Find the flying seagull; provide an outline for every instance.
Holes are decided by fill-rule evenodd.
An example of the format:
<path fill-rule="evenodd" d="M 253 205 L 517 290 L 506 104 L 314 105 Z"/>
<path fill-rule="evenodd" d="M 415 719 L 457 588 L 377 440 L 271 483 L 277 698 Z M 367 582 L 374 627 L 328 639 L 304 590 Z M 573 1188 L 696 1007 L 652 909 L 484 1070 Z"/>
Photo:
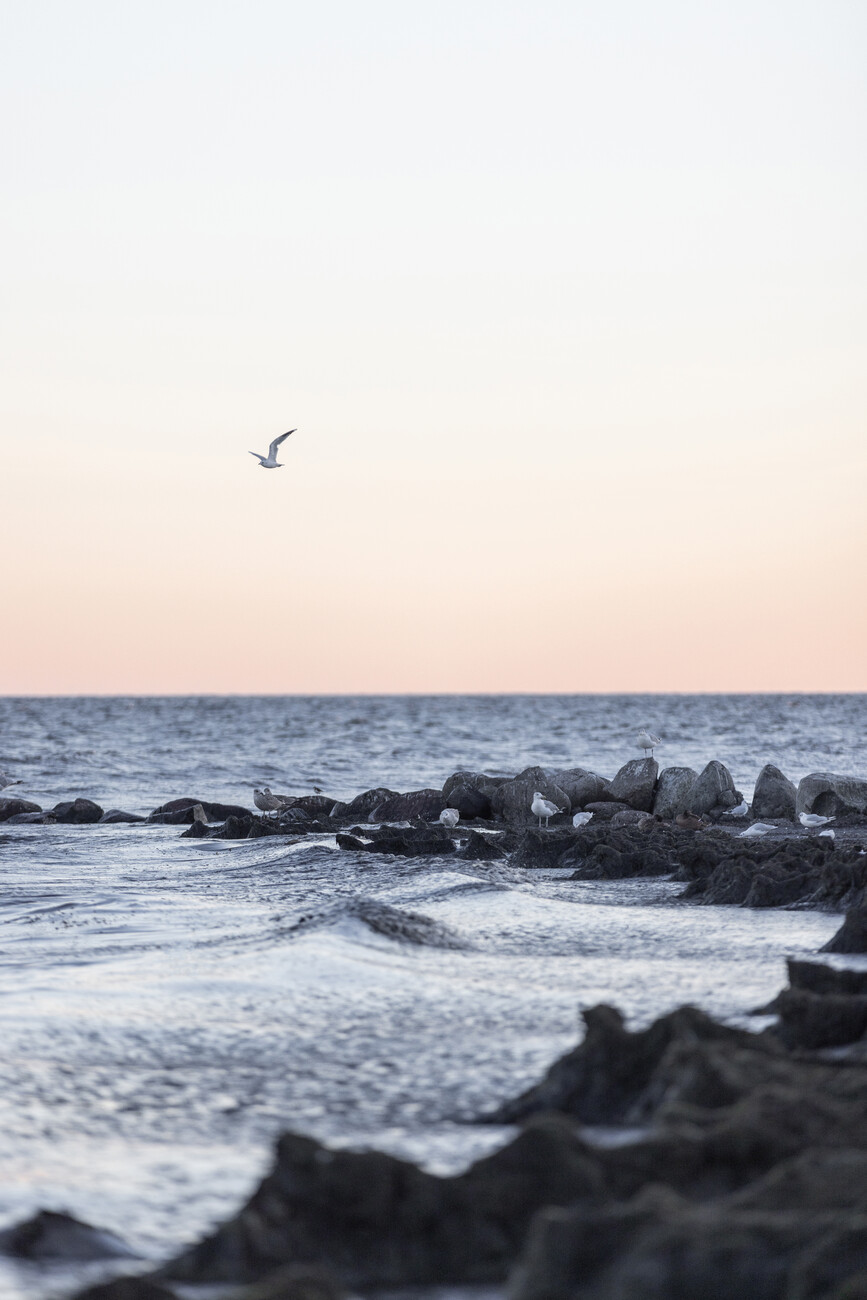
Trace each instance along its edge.
<path fill-rule="evenodd" d="M 252 451 L 248 454 L 254 455 L 259 461 L 260 467 L 271 469 L 284 466 L 276 460 L 278 447 L 297 429 L 293 429 L 281 435 L 273 440 L 270 444 L 267 456 L 263 456 L 258 453 Z"/>

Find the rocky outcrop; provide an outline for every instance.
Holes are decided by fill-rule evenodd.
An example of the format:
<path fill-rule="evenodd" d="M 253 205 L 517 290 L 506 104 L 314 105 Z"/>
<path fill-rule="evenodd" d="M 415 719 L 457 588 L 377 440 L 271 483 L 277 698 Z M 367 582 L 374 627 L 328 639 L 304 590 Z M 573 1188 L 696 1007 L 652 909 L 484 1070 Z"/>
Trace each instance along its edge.
<path fill-rule="evenodd" d="M 549 775 L 556 785 L 565 792 L 569 799 L 572 811 L 584 809 L 587 804 L 603 800 L 606 796 L 610 784 L 606 779 L 591 771 L 578 767 L 551 771 Z"/>
<path fill-rule="evenodd" d="M 706 766 L 696 780 L 689 794 L 687 811 L 698 815 L 716 812 L 720 813 L 736 806 L 741 800 L 740 792 L 735 789 L 733 780 L 727 768 L 718 760 L 712 760 Z"/>
<path fill-rule="evenodd" d="M 856 906 L 847 911 L 843 925 L 820 951 L 832 953 L 845 953 L 854 954 L 867 953 L 867 904 L 861 902 Z"/>
<path fill-rule="evenodd" d="M 673 820 L 677 815 L 685 812 L 688 808 L 690 792 L 698 779 L 698 773 L 688 767 L 671 767 L 662 770 L 658 779 L 652 810 L 655 815 L 667 820 Z"/>
<path fill-rule="evenodd" d="M 571 812 L 571 804 L 568 796 L 541 766 L 526 769 L 513 779 L 505 782 L 496 788 L 491 795 L 492 812 L 514 826 L 531 825 L 536 820 L 531 811 L 531 805 L 536 791 L 557 805 L 565 815 Z M 557 819 L 551 818 L 553 824 Z"/>
<path fill-rule="evenodd" d="M 29 814 L 41 814 L 43 810 L 38 804 L 16 797 L 6 797 L 0 796 L 0 822 L 4 822 L 13 817 Z"/>
<path fill-rule="evenodd" d="M 796 813 L 797 790 L 793 783 L 775 765 L 767 764 L 761 770 L 756 782 L 752 806 L 752 816 L 757 819 L 783 819 L 794 821 Z"/>
<path fill-rule="evenodd" d="M 84 798 L 76 798 L 76 799 L 59 803 L 50 811 L 50 815 L 55 822 L 62 824 L 93 824 L 99 822 L 104 814 L 104 810 L 92 800 Z"/>
<path fill-rule="evenodd" d="M 836 817 L 867 814 L 867 781 L 853 777 L 823 772 L 808 774 L 800 781 L 797 792 L 796 807 L 797 814 L 803 812 Z"/>
<path fill-rule="evenodd" d="M 359 852 L 367 852 L 409 857 L 442 855 L 454 853 L 456 848 L 455 842 L 441 826 L 424 827 L 364 827 L 352 828 L 358 833 L 352 834 L 338 833 L 336 838 L 339 848 Z"/>
<path fill-rule="evenodd" d="M 622 802 L 599 801 L 588 803 L 584 810 L 592 813 L 595 822 L 606 821 L 610 821 L 619 812 L 629 810 L 629 805 Z"/>
<path fill-rule="evenodd" d="M 867 996 L 867 970 L 836 969 L 822 963 L 791 959 L 786 960 L 790 987 L 821 994 L 851 994 Z"/>
<path fill-rule="evenodd" d="M 369 815 L 368 821 L 375 822 L 403 821 L 418 818 L 426 820 L 436 820 L 447 805 L 440 790 L 424 789 L 401 794 L 391 795 L 376 806 Z"/>
<path fill-rule="evenodd" d="M 118 809 L 110 809 L 104 813 L 100 819 L 99 824 L 105 825 L 112 824 L 129 824 L 140 823 L 146 821 L 145 817 L 138 815 L 129 813 Z"/>
<path fill-rule="evenodd" d="M 780 993 L 775 1002 L 775 1009 L 780 1021 L 778 1032 L 786 1046 L 816 1049 L 849 1044 L 863 1038 L 867 1030 L 867 995 L 832 993 L 819 993 L 790 987 Z"/>
<path fill-rule="evenodd" d="M 462 843 L 458 856 L 464 860 L 471 861 L 489 861 L 503 859 L 506 855 L 503 839 L 500 835 L 481 834 L 476 831 L 470 831 L 468 836 Z"/>
<path fill-rule="evenodd" d="M 377 806 L 386 802 L 389 798 L 397 797 L 400 793 L 386 788 L 375 788 L 363 792 L 353 798 L 345 807 L 341 820 L 348 821 L 366 821 Z"/>
<path fill-rule="evenodd" d="M 146 1277 L 122 1277 L 109 1282 L 96 1284 L 77 1293 L 73 1300 L 176 1300 L 175 1292 L 164 1285 Z M 275 1296 L 272 1300 L 283 1300 Z"/>
<path fill-rule="evenodd" d="M 0 1232 L 0 1252 L 19 1258 L 32 1261 L 86 1261 L 114 1258 L 129 1258 L 135 1255 L 116 1235 L 78 1220 L 64 1212 L 41 1210 L 31 1218 Z"/>
<path fill-rule="evenodd" d="M 656 760 L 652 758 L 643 758 L 630 761 L 620 768 L 605 792 L 606 800 L 623 803 L 632 809 L 645 812 L 651 811 L 653 804 L 655 787 L 659 769 Z"/>
<path fill-rule="evenodd" d="M 452 786 L 447 802 L 444 798 L 444 805 L 456 809 L 463 821 L 467 821 L 479 819 L 486 820 L 490 819 L 492 814 L 490 798 L 471 785 L 461 783 Z"/>
<path fill-rule="evenodd" d="M 201 806 L 209 822 L 215 823 L 226 821 L 229 817 L 246 818 L 252 817 L 250 810 L 241 806 L 216 803 L 192 797 L 183 797 L 168 802 L 152 811 L 146 821 L 162 824 L 176 825 L 191 824 L 194 820 L 194 810 L 197 805 Z"/>

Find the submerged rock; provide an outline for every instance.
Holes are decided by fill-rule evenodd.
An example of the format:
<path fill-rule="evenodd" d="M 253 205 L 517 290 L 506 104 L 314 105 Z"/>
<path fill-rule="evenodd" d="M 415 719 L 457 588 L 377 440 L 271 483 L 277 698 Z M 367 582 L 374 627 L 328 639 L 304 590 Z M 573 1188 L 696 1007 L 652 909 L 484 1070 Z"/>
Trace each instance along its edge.
<path fill-rule="evenodd" d="M 629 761 L 619 770 L 607 788 L 606 799 L 614 802 L 625 803 L 629 808 L 643 812 L 650 812 L 653 806 L 654 792 L 659 769 L 657 761 L 652 758 L 643 758 Z"/>
<path fill-rule="evenodd" d="M 64 1212 L 41 1210 L 31 1218 L 0 1232 L 0 1252 L 19 1258 L 34 1261 L 60 1260 L 73 1261 L 86 1261 L 113 1258 L 133 1258 L 135 1253 L 113 1234 L 85 1223 Z"/>
<path fill-rule="evenodd" d="M 687 811 L 690 793 L 698 778 L 698 773 L 688 767 L 671 767 L 662 770 L 658 779 L 653 806 L 653 813 L 667 820 L 673 820 L 677 815 Z"/>
<path fill-rule="evenodd" d="M 41 814 L 43 810 L 38 804 L 16 797 L 0 796 L 0 822 L 6 821 L 13 817 L 25 814 Z"/>
<path fill-rule="evenodd" d="M 146 821 L 145 817 L 139 815 L 133 814 L 117 809 L 110 809 L 102 815 L 98 824 L 128 824 L 141 823 Z"/>
<path fill-rule="evenodd" d="M 752 806 L 752 816 L 757 819 L 785 819 L 791 821 L 795 821 L 797 793 L 796 787 L 778 768 L 771 764 L 766 764 L 761 770 L 756 782 Z"/>

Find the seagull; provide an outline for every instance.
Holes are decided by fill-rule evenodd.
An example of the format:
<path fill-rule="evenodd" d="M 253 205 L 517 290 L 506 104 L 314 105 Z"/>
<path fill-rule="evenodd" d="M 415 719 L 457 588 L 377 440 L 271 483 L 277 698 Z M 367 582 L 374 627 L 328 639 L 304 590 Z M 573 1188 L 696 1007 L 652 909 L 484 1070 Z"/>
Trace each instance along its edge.
<path fill-rule="evenodd" d="M 0 789 L 13 785 L 22 783 L 21 779 L 14 779 L 5 772 L 0 771 Z"/>
<path fill-rule="evenodd" d="M 641 729 L 638 734 L 637 739 L 637 747 L 643 749 L 646 755 L 648 748 L 651 752 L 651 757 L 653 757 L 653 752 L 654 748 L 662 743 L 660 738 L 646 729 Z"/>
<path fill-rule="evenodd" d="M 594 814 L 592 812 L 582 811 L 574 814 L 572 821 L 573 827 L 580 829 L 587 825 L 591 820 Z"/>
<path fill-rule="evenodd" d="M 760 837 L 778 829 L 775 825 L 761 822 L 755 822 L 743 831 L 739 833 L 739 837 Z"/>
<path fill-rule="evenodd" d="M 832 829 L 826 829 L 821 831 L 820 830 L 818 837 L 826 837 L 832 839 L 830 840 L 835 840 L 835 831 Z"/>
<path fill-rule="evenodd" d="M 550 817 L 559 813 L 563 810 L 552 802 L 544 797 L 540 792 L 535 791 L 531 807 L 532 814 L 538 817 L 540 829 L 543 816 L 547 827 Z"/>
<path fill-rule="evenodd" d="M 740 804 L 733 808 L 724 811 L 723 815 L 733 817 L 744 817 L 748 815 L 750 807 L 746 800 L 742 800 Z"/>
<path fill-rule="evenodd" d="M 829 817 L 817 814 L 801 812 L 799 815 L 799 820 L 802 826 L 808 829 L 814 829 L 826 825 L 836 819 L 833 817 Z"/>
<path fill-rule="evenodd" d="M 263 812 L 273 812 L 278 813 L 283 811 L 284 807 L 283 800 L 273 794 L 268 787 L 261 791 L 254 788 L 254 802 L 256 807 Z"/>
<path fill-rule="evenodd" d="M 259 461 L 260 467 L 271 469 L 284 466 L 276 460 L 278 448 L 290 434 L 295 432 L 296 428 L 283 434 L 276 438 L 270 443 L 267 457 L 251 451 L 249 454 L 254 455 Z"/>
<path fill-rule="evenodd" d="M 439 822 L 449 829 L 454 829 L 460 819 L 460 814 L 458 810 L 449 807 L 442 810 L 439 816 Z"/>

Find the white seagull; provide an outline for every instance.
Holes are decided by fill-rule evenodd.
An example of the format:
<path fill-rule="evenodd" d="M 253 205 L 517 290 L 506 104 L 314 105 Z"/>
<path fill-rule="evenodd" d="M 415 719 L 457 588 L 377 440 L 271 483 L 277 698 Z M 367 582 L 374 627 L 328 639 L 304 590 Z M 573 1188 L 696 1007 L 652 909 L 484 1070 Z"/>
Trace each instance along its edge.
<path fill-rule="evenodd" d="M 439 822 L 449 829 L 454 829 L 460 820 L 460 815 L 459 811 L 453 808 L 446 808 L 439 814 Z"/>
<path fill-rule="evenodd" d="M 637 747 L 643 749 L 646 755 L 648 748 L 651 752 L 651 757 L 653 757 L 653 752 L 654 748 L 662 743 L 660 738 L 646 729 L 641 729 L 638 734 L 637 739 Z"/>
<path fill-rule="evenodd" d="M 550 817 L 555 815 L 563 811 L 558 806 L 546 798 L 538 790 L 534 794 L 531 809 L 532 814 L 538 817 L 539 821 L 539 828 L 541 828 L 541 821 L 544 816 L 546 828 Z"/>
<path fill-rule="evenodd" d="M 267 786 L 262 790 L 254 789 L 254 804 L 261 812 L 271 812 L 278 813 L 284 811 L 284 805 L 283 801 L 280 797 L 273 794 Z"/>
<path fill-rule="evenodd" d="M 778 829 L 776 825 L 760 822 L 755 822 L 746 829 L 739 833 L 739 837 L 756 837 L 763 836 Z"/>
<path fill-rule="evenodd" d="M 268 456 L 263 456 L 258 453 L 252 451 L 249 453 L 258 459 L 261 467 L 271 469 L 284 466 L 276 460 L 278 447 L 297 429 L 293 429 L 283 434 L 276 438 L 270 443 L 269 447 Z"/>
<path fill-rule="evenodd" d="M 572 821 L 573 827 L 580 829 L 587 825 L 591 820 L 594 814 L 592 812 L 582 811 L 574 814 Z"/>
<path fill-rule="evenodd" d="M 817 814 L 801 812 L 799 815 L 799 820 L 802 826 L 808 829 L 814 829 L 826 825 L 836 819 L 833 817 L 829 817 Z"/>
<path fill-rule="evenodd" d="M 819 832 L 819 837 L 826 837 L 835 840 L 835 831 L 832 829 L 826 829 Z"/>
<path fill-rule="evenodd" d="M 21 779 L 14 779 L 5 772 L 0 771 L 0 789 L 3 789 L 9 786 L 22 783 Z"/>
<path fill-rule="evenodd" d="M 744 817 L 748 815 L 750 807 L 746 800 L 742 800 L 740 804 L 733 808 L 726 810 L 723 815 L 733 817 Z"/>

